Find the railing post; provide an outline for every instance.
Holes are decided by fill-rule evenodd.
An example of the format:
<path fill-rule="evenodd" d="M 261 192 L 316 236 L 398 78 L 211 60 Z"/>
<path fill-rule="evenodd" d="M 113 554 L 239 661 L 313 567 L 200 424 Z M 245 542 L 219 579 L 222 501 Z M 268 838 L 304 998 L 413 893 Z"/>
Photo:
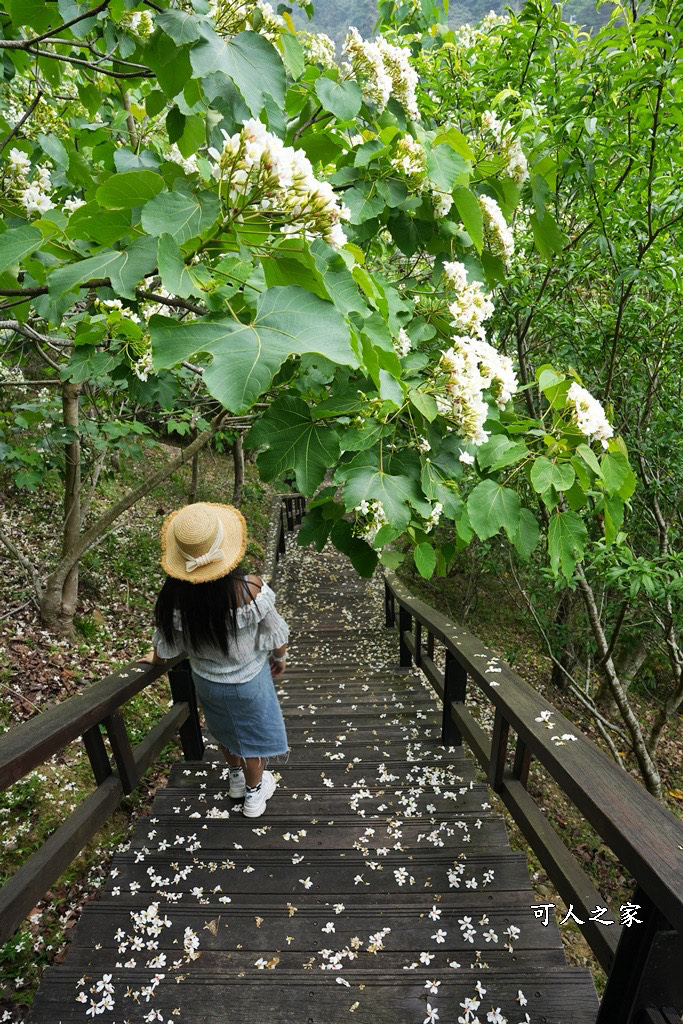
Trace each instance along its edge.
<path fill-rule="evenodd" d="M 98 786 L 104 782 L 112 773 L 112 768 L 99 724 L 90 728 L 83 734 L 82 739 L 91 764 L 95 780 Z"/>
<path fill-rule="evenodd" d="M 442 729 L 442 743 L 443 747 L 462 746 L 462 734 L 452 717 L 451 710 L 453 703 L 459 703 L 464 705 L 466 696 L 467 673 L 455 658 L 450 650 L 446 649 L 445 658 L 443 708 Z M 432 651 L 433 649 L 433 636 L 432 638 Z"/>
<path fill-rule="evenodd" d="M 399 663 L 401 667 L 410 667 L 412 663 L 412 655 L 404 639 L 404 632 L 410 632 L 412 627 L 412 616 L 403 606 L 399 604 Z"/>
<path fill-rule="evenodd" d="M 508 747 L 509 731 L 509 724 L 504 718 L 500 709 L 496 709 L 491 744 L 491 758 L 488 770 L 488 783 L 495 793 L 501 791 Z"/>
<path fill-rule="evenodd" d="M 415 652 L 414 659 L 417 667 L 421 667 L 422 655 L 422 648 L 421 633 L 422 627 L 420 622 L 416 621 L 415 626 Z"/>
<path fill-rule="evenodd" d="M 387 580 L 385 578 L 384 583 L 385 624 L 387 628 L 392 628 L 395 624 L 395 615 L 394 596 L 389 585 Z"/>
<path fill-rule="evenodd" d="M 642 1015 L 649 1009 L 664 1009 L 671 1006 L 680 1007 L 683 1002 L 683 979 L 681 969 L 683 941 L 678 933 L 672 930 L 666 920 L 641 887 L 637 885 L 631 905 L 639 908 L 635 913 L 638 923 L 623 927 L 601 1003 L 596 1024 L 639 1024 L 648 1017 Z"/>
<path fill-rule="evenodd" d="M 109 739 L 124 793 L 129 794 L 134 790 L 139 780 L 138 772 L 134 756 L 121 711 L 117 709 L 104 719 L 104 723 Z"/>
<path fill-rule="evenodd" d="M 284 555 L 286 549 L 285 546 L 285 537 L 284 514 L 283 507 L 281 504 L 280 511 L 280 523 L 278 532 L 278 536 L 276 554 L 276 564 L 279 560 L 280 555 Z"/>
<path fill-rule="evenodd" d="M 527 788 L 529 771 L 532 756 L 530 751 L 518 734 L 516 743 L 513 767 L 513 777 L 517 780 L 521 782 L 525 789 Z"/>
<path fill-rule="evenodd" d="M 296 524 L 301 525 L 304 508 L 304 501 L 303 497 L 297 497 L 296 502 Z"/>
<path fill-rule="evenodd" d="M 292 531 L 294 528 L 293 506 L 292 508 L 293 499 L 288 496 L 285 499 L 285 504 L 287 520 L 287 526 L 289 531 Z"/>
<path fill-rule="evenodd" d="M 189 661 L 184 660 L 169 670 L 168 675 L 171 692 L 174 704 L 185 702 L 188 707 L 188 717 L 179 729 L 179 736 L 185 760 L 202 760 L 204 755 L 204 746 L 195 689 L 190 667 Z"/>

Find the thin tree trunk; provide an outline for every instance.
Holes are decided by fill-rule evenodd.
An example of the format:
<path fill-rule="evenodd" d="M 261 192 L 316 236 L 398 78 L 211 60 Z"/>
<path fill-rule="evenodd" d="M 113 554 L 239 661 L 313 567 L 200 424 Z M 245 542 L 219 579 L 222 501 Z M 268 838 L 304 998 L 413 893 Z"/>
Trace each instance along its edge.
<path fill-rule="evenodd" d="M 592 588 L 587 579 L 581 565 L 577 565 L 577 574 L 581 591 L 593 634 L 599 649 L 609 687 L 622 719 L 628 731 L 642 777 L 649 792 L 661 800 L 662 793 L 661 779 L 656 764 L 647 747 L 642 728 L 629 702 L 624 688 L 615 668 L 609 649 L 609 643 L 600 620 L 600 615 Z"/>
<path fill-rule="evenodd" d="M 232 504 L 238 508 L 241 506 L 244 482 L 244 458 L 242 438 L 241 432 L 239 432 L 232 444 L 232 451 L 234 467 L 234 482 Z"/>
<path fill-rule="evenodd" d="M 551 681 L 552 685 L 561 690 L 566 689 L 568 676 L 572 675 L 577 661 L 575 649 L 568 628 L 570 618 L 574 603 L 574 596 L 572 591 L 566 589 L 562 592 L 552 625 L 562 633 L 562 640 L 557 660 L 553 662 Z"/>
<path fill-rule="evenodd" d="M 166 479 L 174 472 L 190 461 L 195 452 L 206 446 L 219 428 L 225 415 L 225 410 L 221 410 L 209 427 L 175 459 L 168 463 L 136 488 L 126 493 L 105 512 L 89 529 L 82 533 L 48 578 L 41 606 L 41 620 L 47 628 L 56 628 L 61 625 L 61 599 L 64 583 L 72 568 L 76 565 L 83 554 L 104 537 L 110 527 L 119 516 Z"/>
<path fill-rule="evenodd" d="M 81 458 L 79 424 L 79 401 L 81 386 L 70 381 L 65 383 L 63 390 L 63 416 L 64 426 L 72 435 L 65 445 L 65 471 L 64 516 L 62 558 L 68 558 L 80 535 L 81 521 Z M 65 628 L 71 628 L 78 598 L 79 567 L 77 561 L 66 575 L 62 588 L 60 617 Z"/>

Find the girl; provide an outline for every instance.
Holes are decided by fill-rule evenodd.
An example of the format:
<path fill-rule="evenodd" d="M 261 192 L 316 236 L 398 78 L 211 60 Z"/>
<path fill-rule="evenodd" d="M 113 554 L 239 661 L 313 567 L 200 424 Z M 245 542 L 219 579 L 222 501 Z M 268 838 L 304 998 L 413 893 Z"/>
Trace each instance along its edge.
<path fill-rule="evenodd" d="M 154 648 L 142 661 L 158 663 L 187 652 L 198 699 L 209 727 L 230 767 L 230 797 L 244 797 L 243 814 L 252 818 L 262 815 L 277 785 L 271 772 L 264 769 L 267 759 L 289 753 L 284 719 L 272 679 L 285 671 L 288 625 L 275 608 L 275 594 L 265 581 L 246 573 L 241 563 L 247 544 L 247 528 L 242 512 L 230 505 L 199 501 L 175 511 L 166 519 L 162 528 L 162 566 L 167 576 L 156 602 Z"/>

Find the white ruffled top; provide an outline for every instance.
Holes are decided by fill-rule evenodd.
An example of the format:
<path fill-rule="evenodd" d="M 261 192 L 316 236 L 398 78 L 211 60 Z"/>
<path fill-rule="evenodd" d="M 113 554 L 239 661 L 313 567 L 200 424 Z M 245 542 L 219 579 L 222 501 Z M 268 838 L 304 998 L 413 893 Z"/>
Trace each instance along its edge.
<path fill-rule="evenodd" d="M 270 651 L 288 642 L 289 630 L 287 623 L 275 608 L 276 595 L 267 582 L 263 581 L 260 591 L 251 601 L 237 608 L 236 613 L 237 634 L 235 639 L 228 637 L 229 653 L 227 658 L 219 648 L 209 647 L 196 652 L 183 642 L 181 613 L 176 609 L 174 615 L 174 644 L 169 644 L 156 629 L 153 642 L 160 658 L 173 658 L 185 650 L 194 673 L 212 681 L 224 683 L 239 683 L 249 681 L 261 670 L 267 659 Z"/>

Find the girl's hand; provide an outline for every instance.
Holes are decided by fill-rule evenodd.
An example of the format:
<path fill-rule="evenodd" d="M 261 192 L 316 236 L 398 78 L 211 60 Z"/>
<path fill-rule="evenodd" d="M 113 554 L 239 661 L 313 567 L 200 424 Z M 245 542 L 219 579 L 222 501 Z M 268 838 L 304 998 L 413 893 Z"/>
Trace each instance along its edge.
<path fill-rule="evenodd" d="M 269 660 L 270 662 L 271 674 L 274 679 L 280 676 L 284 673 L 286 666 L 286 661 L 277 662 L 272 656 Z"/>
<path fill-rule="evenodd" d="M 138 662 L 154 664 L 156 663 L 156 653 L 154 649 L 148 651 L 144 656 L 137 659 Z"/>

